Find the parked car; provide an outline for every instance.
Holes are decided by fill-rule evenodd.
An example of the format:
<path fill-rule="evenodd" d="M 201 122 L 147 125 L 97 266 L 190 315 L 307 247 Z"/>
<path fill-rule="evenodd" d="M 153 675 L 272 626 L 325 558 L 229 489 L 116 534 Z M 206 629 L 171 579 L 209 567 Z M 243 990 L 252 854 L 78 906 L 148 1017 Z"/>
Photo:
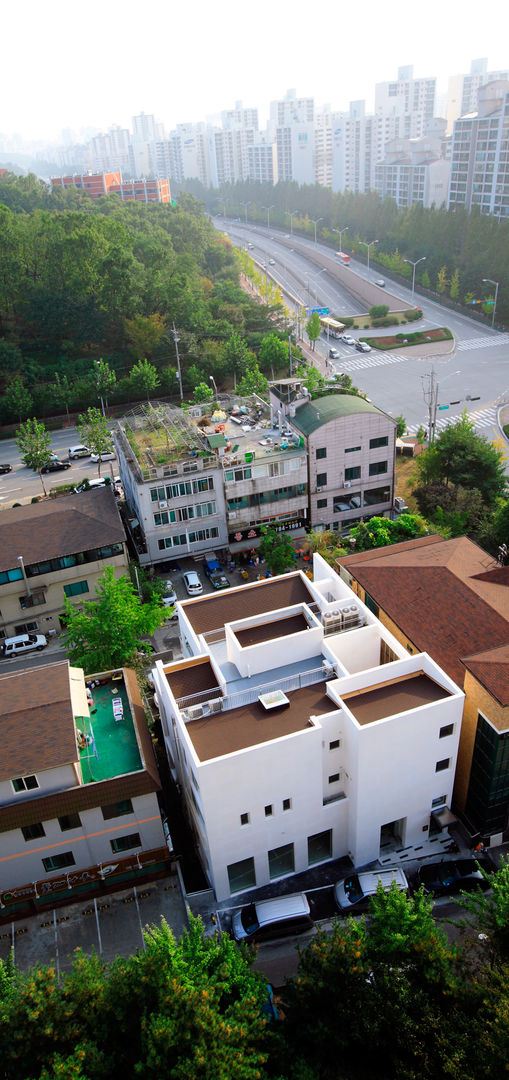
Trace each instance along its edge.
<path fill-rule="evenodd" d="M 183 581 L 188 595 L 192 596 L 201 594 L 203 591 L 203 587 L 198 574 L 194 571 L 188 571 L 183 574 Z"/>
<path fill-rule="evenodd" d="M 12 470 L 12 465 L 10 464 L 0 464 L 0 474 L 6 474 L 11 472 Z"/>
<path fill-rule="evenodd" d="M 72 447 L 69 447 L 68 452 L 69 459 L 72 460 L 90 456 L 92 451 L 82 444 L 79 444 Z"/>
<path fill-rule="evenodd" d="M 2 655 L 6 658 L 11 658 L 25 653 L 29 651 L 40 651 L 48 644 L 46 636 L 33 633 L 28 633 L 4 639 L 1 647 Z"/>
<path fill-rule="evenodd" d="M 46 465 L 42 467 L 41 472 L 46 473 L 54 472 L 64 470 L 71 468 L 71 461 L 62 461 L 58 459 L 51 459 Z"/>
<path fill-rule="evenodd" d="M 93 462 L 113 460 L 117 457 L 113 450 L 108 450 L 110 451 L 105 451 L 100 454 L 94 453 L 90 455 L 92 463 Z"/>
<path fill-rule="evenodd" d="M 298 893 L 255 902 L 242 908 L 234 914 L 232 921 L 232 931 L 236 941 L 258 942 L 284 936 L 302 933 L 308 930 L 313 926 L 308 899 L 304 893 Z"/>
<path fill-rule="evenodd" d="M 340 335 L 338 340 L 339 340 L 348 345 L 352 346 L 356 344 L 356 341 L 351 335 L 347 334 L 344 334 Z"/>
<path fill-rule="evenodd" d="M 467 891 L 474 890 L 479 887 L 483 890 L 488 888 L 489 884 L 483 876 L 480 867 L 489 872 L 496 868 L 490 859 L 480 857 L 479 859 L 468 857 L 448 861 L 444 860 L 425 863 L 420 867 L 418 875 L 419 884 L 423 886 L 425 892 L 440 895 L 453 893 L 463 890 Z"/>
<path fill-rule="evenodd" d="M 404 871 L 398 867 L 385 867 L 377 871 L 365 872 L 351 875 L 345 879 L 336 883 L 334 887 L 334 897 L 339 910 L 343 912 L 350 912 L 354 914 L 368 910 L 370 899 L 377 891 L 380 882 L 384 890 L 388 893 L 394 881 L 399 891 L 406 892 L 408 888 L 408 882 Z"/>
<path fill-rule="evenodd" d="M 162 598 L 162 602 L 164 606 L 172 606 L 177 602 L 177 598 L 172 581 L 170 580 L 165 581 L 166 587 L 166 594 Z"/>
<path fill-rule="evenodd" d="M 371 351 L 371 346 L 367 342 L 363 341 L 357 341 L 355 344 L 355 348 L 359 351 L 361 351 L 366 353 Z"/>

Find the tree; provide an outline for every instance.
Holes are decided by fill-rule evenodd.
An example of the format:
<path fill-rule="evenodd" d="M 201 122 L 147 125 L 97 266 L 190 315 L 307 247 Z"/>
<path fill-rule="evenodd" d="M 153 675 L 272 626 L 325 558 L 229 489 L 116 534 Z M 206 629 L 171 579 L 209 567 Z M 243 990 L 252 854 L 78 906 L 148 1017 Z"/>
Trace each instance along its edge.
<path fill-rule="evenodd" d="M 275 334 L 270 334 L 263 338 L 258 351 L 259 364 L 262 364 L 264 370 L 272 368 L 279 370 L 283 368 L 288 363 L 289 351 L 288 343 L 282 340 Z"/>
<path fill-rule="evenodd" d="M 67 375 L 60 375 L 60 373 L 56 372 L 55 377 L 55 382 L 53 386 L 53 395 L 55 400 L 60 404 L 64 405 L 66 410 L 67 420 L 70 423 L 69 404 L 72 399 L 75 392 L 68 379 Z"/>
<path fill-rule="evenodd" d="M 51 437 L 44 425 L 34 418 L 27 419 L 25 424 L 21 424 L 16 436 L 15 440 L 21 453 L 23 463 L 39 473 L 44 493 L 46 496 L 46 491 L 41 469 L 48 464 L 51 458 Z"/>
<path fill-rule="evenodd" d="M 418 457 L 416 464 L 416 474 L 422 485 L 427 486 L 437 482 L 450 486 L 480 491 L 485 506 L 491 507 L 498 497 L 506 493 L 506 481 L 503 451 L 476 433 L 474 425 L 468 418 L 467 414 L 463 413 L 454 424 L 450 425 L 441 432 L 433 444 Z"/>
<path fill-rule="evenodd" d="M 236 386 L 236 380 L 237 376 L 240 372 L 244 371 L 248 355 L 248 348 L 245 341 L 241 337 L 235 330 L 224 344 L 222 351 L 222 359 L 227 364 L 229 369 L 233 371 L 234 379 L 234 386 Z"/>
<path fill-rule="evenodd" d="M 159 386 L 160 382 L 156 369 L 147 359 L 143 359 L 131 369 L 129 380 L 135 392 L 145 394 L 149 402 L 150 394 Z"/>
<path fill-rule="evenodd" d="M 447 276 L 447 266 L 442 266 L 438 273 L 437 278 L 437 282 L 436 286 L 437 290 L 440 294 L 444 294 L 446 290 L 449 283 Z"/>
<path fill-rule="evenodd" d="M 268 380 L 260 371 L 257 364 L 254 360 L 246 369 L 244 374 L 238 385 L 238 394 L 247 396 L 254 393 L 261 394 L 266 394 L 268 387 Z"/>
<path fill-rule="evenodd" d="M 395 418 L 396 422 L 396 437 L 401 438 L 405 433 L 407 428 L 405 416 L 400 415 Z"/>
<path fill-rule="evenodd" d="M 262 558 L 266 561 L 269 568 L 273 574 L 282 574 L 287 569 L 295 564 L 295 548 L 291 536 L 287 533 L 283 533 L 277 532 L 273 526 L 262 527 L 261 531 L 263 538 L 259 548 L 259 552 Z"/>
<path fill-rule="evenodd" d="M 195 387 L 193 393 L 193 398 L 196 403 L 201 403 L 210 402 L 213 398 L 213 390 L 206 382 L 200 382 Z"/>
<path fill-rule="evenodd" d="M 98 465 L 98 474 L 100 477 L 101 467 L 101 454 L 110 450 L 112 446 L 111 437 L 108 425 L 108 421 L 97 407 L 89 407 L 85 414 L 80 414 L 76 425 L 83 443 L 86 446 L 95 454 L 99 454 Z"/>
<path fill-rule="evenodd" d="M 450 282 L 450 288 L 449 292 L 452 299 L 458 299 L 460 294 L 459 273 L 458 268 L 456 268 Z"/>
<path fill-rule="evenodd" d="M 137 651 L 144 652 L 150 651 L 150 647 L 141 639 L 150 634 L 164 621 L 165 613 L 157 599 L 142 605 L 128 576 L 115 577 L 114 567 L 107 566 L 97 585 L 97 599 L 88 601 L 81 607 L 75 607 L 65 598 L 64 617 L 66 627 L 64 637 L 71 661 L 89 672 L 110 670 L 133 662 Z"/>
<path fill-rule="evenodd" d="M 133 319 L 125 319 L 126 335 L 129 341 L 129 350 L 136 360 L 141 361 L 146 357 L 153 355 L 165 333 L 165 326 L 163 317 L 158 312 L 148 316 L 135 315 Z"/>
<path fill-rule="evenodd" d="M 94 372 L 94 377 L 97 393 L 101 400 L 102 410 L 104 415 L 104 407 L 103 398 L 105 399 L 107 408 L 108 402 L 108 397 L 113 391 L 116 385 L 116 374 L 110 367 L 107 362 L 102 359 L 95 361 Z"/>
<path fill-rule="evenodd" d="M 308 390 L 311 395 L 316 392 L 322 389 L 326 386 L 326 380 L 314 365 L 311 364 L 306 366 L 302 365 L 298 368 L 297 375 L 303 379 Z"/>
<path fill-rule="evenodd" d="M 480 954 L 488 955 L 491 964 L 507 964 L 509 960 L 509 856 L 502 856 L 498 870 L 490 873 L 482 871 L 491 889 L 486 893 L 480 890 L 470 895 L 462 895 L 462 907 L 469 913 L 469 917 L 459 922 L 460 927 L 474 929 L 476 935 L 482 934 L 481 938 L 477 937 Z"/>
<path fill-rule="evenodd" d="M 421 278 L 421 284 L 424 288 L 428 288 L 429 289 L 431 284 L 429 274 L 426 268 L 422 273 Z"/>
<path fill-rule="evenodd" d="M 315 348 L 316 342 L 320 336 L 321 330 L 320 318 L 317 312 L 314 312 L 308 320 L 306 324 L 306 330 L 313 352 Z"/>
<path fill-rule="evenodd" d="M 361 523 L 350 530 L 350 539 L 355 541 L 355 551 L 362 551 L 385 546 L 405 540 L 427 535 L 430 530 L 423 518 L 416 514 L 402 513 L 395 521 L 382 517 L 373 517 L 366 523 Z"/>
<path fill-rule="evenodd" d="M 373 305 L 369 310 L 369 314 L 372 319 L 383 318 L 387 316 L 389 312 L 389 305 L 378 305 Z"/>
<path fill-rule="evenodd" d="M 8 412 L 15 415 L 19 423 L 28 416 L 33 407 L 33 401 L 32 396 L 25 386 L 21 377 L 17 376 L 9 382 L 4 391 L 3 398 L 3 403 Z"/>

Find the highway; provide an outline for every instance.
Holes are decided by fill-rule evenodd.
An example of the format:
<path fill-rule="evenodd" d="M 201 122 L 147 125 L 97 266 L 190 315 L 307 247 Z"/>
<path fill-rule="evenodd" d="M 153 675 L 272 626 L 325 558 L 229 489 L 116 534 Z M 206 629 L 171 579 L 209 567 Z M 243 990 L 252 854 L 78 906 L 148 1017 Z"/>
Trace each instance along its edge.
<path fill-rule="evenodd" d="M 408 349 L 363 354 L 340 342 L 333 342 L 341 356 L 334 362 L 335 370 L 347 373 L 378 407 L 394 416 L 404 415 L 409 433 L 416 433 L 421 425 L 427 428 L 429 411 L 423 394 L 429 382 L 425 377 L 434 368 L 439 389 L 439 405 L 449 407 L 438 410 L 436 427 L 437 433 L 466 410 L 479 433 L 491 441 L 499 437 L 497 418 L 498 407 L 509 401 L 509 334 L 502 333 L 419 295 L 416 288 L 414 302 L 422 307 L 424 317 L 415 327 L 423 330 L 437 326 L 448 326 L 456 338 L 449 354 L 436 356 L 417 355 Z M 348 292 L 304 256 L 306 249 L 316 258 L 317 253 L 331 257 L 331 249 L 301 237 L 216 218 L 214 222 L 217 228 L 228 233 L 233 243 L 246 249 L 248 242 L 253 245 L 249 252 L 281 286 L 283 291 L 298 298 L 303 306 L 327 306 L 335 316 L 360 314 L 361 308 Z M 380 268 L 370 269 L 352 259 L 350 272 L 372 282 L 380 276 Z M 403 304 L 411 306 L 412 298 L 411 288 L 393 284 L 384 270 L 387 290 L 401 297 Z M 316 344 L 322 355 L 326 355 L 327 343 L 323 340 Z M 361 333 L 369 338 L 370 330 Z"/>

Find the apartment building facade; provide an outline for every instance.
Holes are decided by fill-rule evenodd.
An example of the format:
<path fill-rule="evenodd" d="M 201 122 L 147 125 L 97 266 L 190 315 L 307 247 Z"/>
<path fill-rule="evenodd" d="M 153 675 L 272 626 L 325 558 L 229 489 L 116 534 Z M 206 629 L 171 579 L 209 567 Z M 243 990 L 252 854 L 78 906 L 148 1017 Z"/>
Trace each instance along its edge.
<path fill-rule="evenodd" d="M 301 571 L 178 605 L 184 659 L 168 666 L 158 661 L 153 671 L 170 769 L 181 786 L 205 873 L 218 900 L 276 881 L 341 856 L 348 856 L 356 867 L 377 859 L 387 838 L 406 846 L 426 843 L 436 812 L 450 804 L 464 695 L 425 653 L 411 657 L 320 557 L 315 555 L 312 582 Z"/>
<path fill-rule="evenodd" d="M 135 672 L 125 669 L 85 678 L 83 671 L 62 660 L 34 668 L 0 674 L 0 714 L 2 725 L 2 751 L 0 767 L 0 909 L 3 916 L 10 913 L 30 914 L 52 901 L 77 899 L 80 894 L 100 894 L 105 881 L 121 884 L 166 870 L 169 858 L 157 798 L 160 782 Z"/>
<path fill-rule="evenodd" d="M 62 628 L 61 616 L 66 598 L 80 602 L 95 598 L 98 582 L 106 566 L 113 566 L 117 576 L 124 574 L 128 566 L 126 536 L 111 488 L 98 488 L 90 491 L 4 510 L 0 516 L 0 638 L 31 632 L 53 635 Z"/>
<path fill-rule="evenodd" d="M 469 211 L 477 206 L 481 213 L 496 215 L 500 220 L 509 217 L 509 81 L 499 80 L 480 87 L 478 91 L 478 107 L 476 112 L 461 117 L 454 124 L 451 152 L 451 169 L 448 200 L 448 207 L 463 206 Z"/>
<path fill-rule="evenodd" d="M 384 160 L 375 166 L 375 179 L 374 186 L 382 198 L 392 197 L 401 208 L 410 207 L 416 202 L 425 207 L 439 207 L 447 203 L 450 173 L 450 161 L 445 158 L 446 148 L 442 139 L 438 136 L 427 135 L 419 139 L 397 139 L 385 144 Z"/>

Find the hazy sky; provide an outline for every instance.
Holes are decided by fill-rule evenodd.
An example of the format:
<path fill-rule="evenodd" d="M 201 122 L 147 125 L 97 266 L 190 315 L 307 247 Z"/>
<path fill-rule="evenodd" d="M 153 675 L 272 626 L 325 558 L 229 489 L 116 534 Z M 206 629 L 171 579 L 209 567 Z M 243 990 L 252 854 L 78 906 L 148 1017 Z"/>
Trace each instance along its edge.
<path fill-rule="evenodd" d="M 152 113 L 170 130 L 178 122 L 195 122 L 241 101 L 246 106 L 258 106 L 261 128 L 266 122 L 269 102 L 295 87 L 299 96 L 313 96 L 317 105 L 330 104 L 335 108 L 347 108 L 350 100 L 365 98 L 372 108 L 374 83 L 396 78 L 398 65 L 413 64 L 415 77 L 437 75 L 440 89 L 446 89 L 448 75 L 469 71 L 472 58 L 487 57 L 490 70 L 509 66 L 509 5 L 506 0 L 491 0 L 484 5 L 475 0 L 426 0 L 422 3 L 376 0 L 285 0 L 218 0 L 214 3 L 197 0 L 125 0 L 110 2 L 71 0 L 26 0 L 5 5 L 1 24 L 1 80 L 0 133 L 19 133 L 24 139 L 59 140 L 62 129 L 93 128 L 104 132 L 113 124 L 131 128 L 131 117 L 141 112 Z"/>

